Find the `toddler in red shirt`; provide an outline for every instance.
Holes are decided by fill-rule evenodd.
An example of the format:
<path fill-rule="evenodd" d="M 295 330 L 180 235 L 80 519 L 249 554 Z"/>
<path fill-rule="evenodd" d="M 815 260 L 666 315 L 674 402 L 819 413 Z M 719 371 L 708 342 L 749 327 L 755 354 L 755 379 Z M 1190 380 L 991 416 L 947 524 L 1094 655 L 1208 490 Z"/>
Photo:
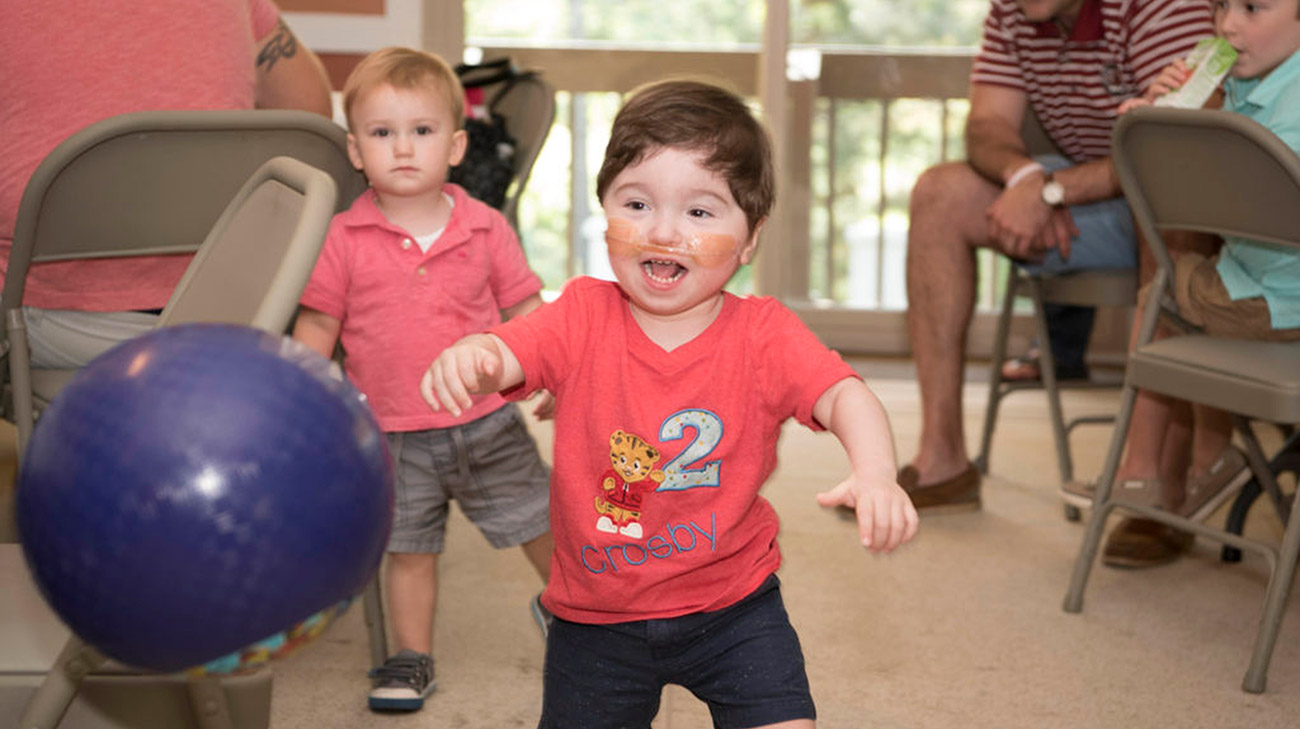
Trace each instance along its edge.
<path fill-rule="evenodd" d="M 474 393 L 502 391 L 513 399 L 543 388 L 555 394 L 555 455 L 551 515 L 556 551 L 544 602 L 556 617 L 548 639 L 541 728 L 649 727 L 665 683 L 681 684 L 708 703 L 716 727 L 813 727 L 815 716 L 801 651 L 779 595 L 776 513 L 758 491 L 774 469 L 779 428 L 789 418 L 835 433 L 849 456 L 852 474 L 817 499 L 824 506 L 846 505 L 856 510 L 861 543 L 874 552 L 890 552 L 915 534 L 918 516 L 896 480 L 892 438 L 882 406 L 854 371 L 774 298 L 734 296 L 722 289 L 739 267 L 751 261 L 775 194 L 768 136 L 740 98 L 720 87 L 688 80 L 646 86 L 632 96 L 616 117 L 596 187 L 608 221 L 606 240 L 616 282 L 576 279 L 553 304 L 457 343 L 436 357 L 420 385 L 434 411 L 457 413 L 472 404 Z"/>

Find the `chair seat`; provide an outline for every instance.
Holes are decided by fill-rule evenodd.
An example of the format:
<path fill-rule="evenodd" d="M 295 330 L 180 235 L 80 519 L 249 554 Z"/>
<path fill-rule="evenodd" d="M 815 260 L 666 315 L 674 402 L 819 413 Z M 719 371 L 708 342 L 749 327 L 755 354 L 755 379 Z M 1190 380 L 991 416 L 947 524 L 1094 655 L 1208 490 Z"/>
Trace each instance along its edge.
<path fill-rule="evenodd" d="M 1128 375 L 1136 387 L 1202 403 L 1257 419 L 1282 423 L 1300 423 L 1300 344 L 1227 339 L 1205 335 L 1188 335 L 1159 340 L 1143 346 L 1129 356 Z"/>
<path fill-rule="evenodd" d="M 1125 308 L 1133 305 L 1137 295 L 1137 269 L 1098 269 L 1094 270 L 1083 270 L 1053 275 L 1036 276 L 1043 301 L 1052 303 L 1085 306 L 1108 306 Z"/>
<path fill-rule="evenodd" d="M 32 392 L 39 408 L 45 408 L 63 388 L 71 381 L 78 371 L 74 369 L 31 369 Z"/>

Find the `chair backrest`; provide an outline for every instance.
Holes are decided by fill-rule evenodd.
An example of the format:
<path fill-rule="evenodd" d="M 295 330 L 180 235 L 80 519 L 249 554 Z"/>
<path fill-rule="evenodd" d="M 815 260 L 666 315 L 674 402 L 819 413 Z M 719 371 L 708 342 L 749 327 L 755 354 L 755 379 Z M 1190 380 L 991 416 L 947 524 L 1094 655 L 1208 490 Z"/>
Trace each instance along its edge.
<path fill-rule="evenodd" d="M 28 265 L 38 262 L 74 259 L 192 252 L 197 250 L 233 196 L 261 164 L 275 156 L 290 156 L 328 173 L 338 185 L 336 209 L 344 210 L 365 187 L 364 177 L 353 169 L 346 153 L 346 134 L 342 128 L 319 115 L 297 111 L 263 110 L 214 111 L 196 110 L 130 113 L 99 122 L 71 136 L 52 151 L 32 175 L 20 203 L 9 265 L 0 305 L 5 312 L 20 306 Z"/>
<path fill-rule="evenodd" d="M 1159 234 L 1160 230 L 1185 230 L 1244 237 L 1281 244 L 1300 245 L 1300 157 L 1269 130 L 1246 116 L 1219 110 L 1195 110 L 1149 107 L 1130 112 L 1119 119 L 1114 130 L 1114 162 L 1121 183 L 1140 228 L 1163 267 L 1170 264 Z"/>
<path fill-rule="evenodd" d="M 1047 133 L 1040 120 L 1032 108 L 1027 107 L 1022 120 L 1021 131 L 1021 137 L 1030 156 L 1049 154 L 1063 155 L 1063 153 Z"/>
<path fill-rule="evenodd" d="M 35 387 L 43 398 L 70 379 L 71 371 L 31 370 L 20 307 L 30 264 L 47 261 L 194 252 L 199 249 L 235 196 L 260 166 L 275 156 L 290 156 L 325 172 L 336 188 L 327 213 L 346 208 L 365 187 L 364 177 L 352 168 L 346 152 L 346 132 L 320 115 L 294 111 L 194 111 L 137 112 L 98 122 L 66 139 L 43 160 L 27 184 L 18 211 L 8 269 L 0 299 L 0 320 L 10 366 L 0 369 L 0 377 L 9 376 L 12 395 L 6 414 L 18 425 L 20 451 L 32 429 Z M 240 271 L 237 279 L 216 282 L 196 270 L 183 277 L 184 288 L 195 288 L 193 295 L 167 305 L 172 321 L 213 318 L 205 304 L 214 287 L 233 290 L 235 280 L 283 275 L 250 257 L 245 268 L 214 250 L 200 267 Z M 273 192 L 273 187 L 250 193 L 250 208 L 232 212 L 222 229 L 249 231 L 248 215 L 255 219 L 287 203 L 287 195 Z M 284 301 L 236 316 L 260 327 L 283 317 Z M 242 307 L 262 297 L 226 296 L 223 303 Z"/>
<path fill-rule="evenodd" d="M 314 266 L 334 212 L 337 198 L 337 184 L 327 173 L 290 157 L 273 157 L 256 170 L 230 202 L 196 254 L 159 318 L 159 327 L 192 322 L 215 322 L 247 325 L 278 334 L 284 332 L 297 308 L 299 297 Z"/>
<path fill-rule="evenodd" d="M 509 81 L 496 98 L 494 109 L 505 118 L 507 130 L 516 139 L 515 168 L 513 178 L 502 212 L 514 228 L 518 230 L 518 203 L 542 147 L 552 126 L 555 114 L 555 93 L 553 87 L 538 74 L 532 73 Z M 489 89 L 487 93 L 492 94 L 493 90 Z"/>

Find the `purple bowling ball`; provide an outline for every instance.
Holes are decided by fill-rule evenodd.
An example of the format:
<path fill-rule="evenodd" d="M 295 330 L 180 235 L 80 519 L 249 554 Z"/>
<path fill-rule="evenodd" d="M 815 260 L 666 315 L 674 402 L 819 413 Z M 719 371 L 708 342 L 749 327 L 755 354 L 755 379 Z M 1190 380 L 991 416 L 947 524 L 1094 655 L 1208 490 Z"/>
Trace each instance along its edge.
<path fill-rule="evenodd" d="M 86 366 L 41 415 L 21 464 L 16 504 L 21 540 L 33 577 L 50 605 L 82 640 L 122 663 L 158 671 L 182 670 L 239 650 L 361 592 L 380 562 L 391 526 L 393 486 L 385 439 L 360 393 L 332 373 L 330 362 L 289 339 L 236 325 L 194 324 L 160 329 L 115 347 Z"/>

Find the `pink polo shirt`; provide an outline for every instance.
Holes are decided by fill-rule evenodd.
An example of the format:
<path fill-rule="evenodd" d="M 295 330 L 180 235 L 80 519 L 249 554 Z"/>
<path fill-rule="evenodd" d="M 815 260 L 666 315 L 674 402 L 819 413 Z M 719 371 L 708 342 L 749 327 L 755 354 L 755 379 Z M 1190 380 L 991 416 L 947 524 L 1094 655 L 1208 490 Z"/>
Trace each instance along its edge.
<path fill-rule="evenodd" d="M 423 253 L 408 232 L 390 223 L 377 206 L 373 189 L 362 194 L 348 210 L 334 217 L 320 256 L 300 303 L 340 320 L 347 375 L 365 395 L 383 430 L 391 432 L 447 427 L 479 418 L 506 404 L 498 394 L 476 397 L 474 406 L 459 417 L 431 410 L 419 396 L 418 385 L 428 366 L 441 351 L 464 336 L 483 331 L 501 322 L 500 310 L 518 304 L 541 290 L 542 282 L 530 269 L 515 233 L 500 213 L 467 195 L 459 186 L 447 184 L 445 190 L 453 197 L 454 209 L 447 227 L 427 253 Z"/>

